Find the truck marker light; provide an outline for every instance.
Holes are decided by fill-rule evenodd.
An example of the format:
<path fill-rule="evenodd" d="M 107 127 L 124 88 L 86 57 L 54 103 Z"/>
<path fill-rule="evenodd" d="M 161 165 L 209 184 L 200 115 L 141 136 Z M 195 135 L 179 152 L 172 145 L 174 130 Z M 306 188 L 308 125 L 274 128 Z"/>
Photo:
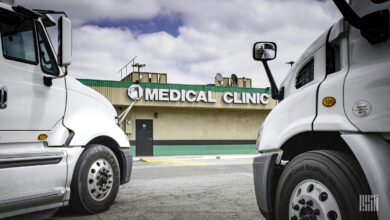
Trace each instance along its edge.
<path fill-rule="evenodd" d="M 45 134 L 41 134 L 38 136 L 38 140 L 42 141 L 47 139 L 47 135 Z"/>
<path fill-rule="evenodd" d="M 362 100 L 354 103 L 352 110 L 354 115 L 358 117 L 364 117 L 368 116 L 371 112 L 372 109 L 370 103 L 366 101 Z"/>
<path fill-rule="evenodd" d="M 331 107 L 335 105 L 336 101 L 337 100 L 333 97 L 328 96 L 324 98 L 323 98 L 322 102 L 323 106 L 327 107 Z"/>

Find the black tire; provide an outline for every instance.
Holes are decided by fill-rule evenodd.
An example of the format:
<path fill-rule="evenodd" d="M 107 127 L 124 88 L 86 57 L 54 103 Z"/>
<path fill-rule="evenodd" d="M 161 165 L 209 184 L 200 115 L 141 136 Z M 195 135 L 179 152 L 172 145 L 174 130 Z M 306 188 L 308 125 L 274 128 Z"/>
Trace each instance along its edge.
<path fill-rule="evenodd" d="M 275 208 L 276 220 L 300 219 L 299 214 L 303 213 L 310 218 L 310 211 L 307 207 L 315 209 L 315 205 L 310 207 L 306 204 L 310 197 L 306 197 L 306 202 L 299 203 L 299 199 L 303 198 L 306 195 L 301 195 L 301 191 L 300 186 L 304 186 L 305 182 L 309 187 L 302 187 L 306 194 L 313 193 L 322 193 L 317 187 L 317 191 L 313 191 L 311 181 L 319 183 L 326 187 L 331 192 L 330 198 L 337 203 L 339 210 L 342 219 L 367 220 L 375 220 L 377 217 L 375 212 L 359 212 L 359 195 L 366 195 L 371 194 L 370 189 L 363 172 L 355 160 L 351 156 L 341 152 L 335 151 L 310 151 L 297 156 L 286 166 L 279 180 L 276 191 Z M 312 194 L 314 198 L 319 198 L 313 202 L 321 205 L 321 200 L 317 194 Z M 317 209 L 319 215 L 327 216 L 331 211 L 324 209 L 326 213 L 322 213 Z M 295 208 L 297 215 L 288 213 Z M 326 217 L 324 219 L 332 219 Z M 333 219 L 340 219 L 339 217 Z M 298 218 L 292 217 L 297 216 Z"/>
<path fill-rule="evenodd" d="M 108 148 L 102 145 L 98 145 L 94 144 L 87 147 L 79 158 L 74 170 L 71 186 L 71 192 L 70 205 L 73 210 L 85 214 L 94 214 L 108 210 L 115 200 L 117 195 L 120 183 L 120 172 L 118 162 L 113 152 Z M 88 189 L 88 185 L 91 178 L 88 175 L 92 166 L 96 166 L 97 161 L 101 161 L 102 159 L 105 163 L 105 167 L 107 167 L 106 162 L 108 162 L 111 168 L 109 173 L 111 180 L 111 185 L 106 184 L 105 187 L 109 186 L 110 189 L 101 201 L 99 201 L 91 195 Z M 101 170 L 104 168 L 99 168 L 97 172 L 102 171 L 104 175 L 106 173 Z M 106 175 L 105 178 L 107 180 Z"/>

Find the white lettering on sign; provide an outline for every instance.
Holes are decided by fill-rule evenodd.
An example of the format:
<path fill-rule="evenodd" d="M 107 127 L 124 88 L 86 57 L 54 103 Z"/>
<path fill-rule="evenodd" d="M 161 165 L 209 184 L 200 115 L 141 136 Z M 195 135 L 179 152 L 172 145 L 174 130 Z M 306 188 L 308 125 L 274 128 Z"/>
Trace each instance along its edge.
<path fill-rule="evenodd" d="M 269 102 L 269 95 L 267 94 L 261 94 L 260 99 L 261 104 L 268 104 Z"/>
<path fill-rule="evenodd" d="M 242 104 L 242 100 L 239 99 L 238 94 L 239 93 L 234 92 L 233 95 L 233 103 L 240 104 Z"/>
<path fill-rule="evenodd" d="M 177 102 L 177 101 L 194 103 L 192 102 L 216 103 L 216 99 L 213 95 L 213 91 L 200 91 L 188 90 L 166 89 L 157 89 L 145 88 L 144 91 L 145 92 L 144 96 L 146 101 L 162 101 Z M 270 99 L 269 94 L 265 93 L 250 93 L 244 92 L 240 93 L 236 92 L 223 92 L 222 99 L 227 105 L 232 103 L 237 104 L 261 104 L 265 105 L 269 103 Z"/>
<path fill-rule="evenodd" d="M 249 103 L 256 104 L 256 94 L 254 93 L 250 94 L 252 93 L 247 93 L 246 98 L 246 103 Z"/>
<path fill-rule="evenodd" d="M 179 90 L 175 90 L 173 89 L 169 91 L 169 100 L 172 101 L 179 101 L 181 97 L 181 94 Z"/>
<path fill-rule="evenodd" d="M 191 90 L 190 90 L 186 92 L 186 96 L 185 96 L 187 101 L 190 102 L 194 102 L 196 99 L 196 95 L 195 91 Z"/>
<path fill-rule="evenodd" d="M 159 101 L 169 101 L 169 90 L 167 89 L 159 89 Z"/>
<path fill-rule="evenodd" d="M 213 99 L 212 96 L 212 92 L 210 91 L 208 91 L 207 95 L 207 99 L 209 103 L 216 103 L 216 99 Z"/>
<path fill-rule="evenodd" d="M 207 99 L 204 91 L 200 91 L 199 90 L 198 95 L 196 99 L 196 102 L 200 102 L 201 101 L 207 103 Z"/>
<path fill-rule="evenodd" d="M 155 100 L 157 99 L 158 101 L 158 90 L 153 90 L 149 88 L 146 88 L 145 91 L 145 100 Z"/>
<path fill-rule="evenodd" d="M 229 104 L 233 102 L 233 98 L 232 100 L 233 94 L 230 92 L 225 92 L 223 95 L 223 100 L 224 102 Z M 229 95 L 230 98 L 228 98 Z"/>
<path fill-rule="evenodd" d="M 185 93 L 187 92 L 185 90 L 181 90 L 181 101 L 184 102 L 187 100 L 185 99 L 186 97 Z"/>

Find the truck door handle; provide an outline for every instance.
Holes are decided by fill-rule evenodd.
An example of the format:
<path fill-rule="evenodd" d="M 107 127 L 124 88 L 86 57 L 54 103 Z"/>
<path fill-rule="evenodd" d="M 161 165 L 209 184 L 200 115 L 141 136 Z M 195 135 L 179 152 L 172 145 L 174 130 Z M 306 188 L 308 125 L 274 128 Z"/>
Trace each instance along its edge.
<path fill-rule="evenodd" d="M 6 86 L 0 86 L 0 109 L 3 109 L 7 107 L 7 97 L 8 93 L 7 88 Z"/>

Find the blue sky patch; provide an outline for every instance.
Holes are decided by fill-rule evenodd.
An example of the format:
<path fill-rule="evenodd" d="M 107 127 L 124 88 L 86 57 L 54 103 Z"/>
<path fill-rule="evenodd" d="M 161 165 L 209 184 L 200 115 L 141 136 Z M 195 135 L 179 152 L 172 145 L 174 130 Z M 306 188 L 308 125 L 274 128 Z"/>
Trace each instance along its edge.
<path fill-rule="evenodd" d="M 179 36 L 179 32 L 178 28 L 184 24 L 180 15 L 177 14 L 172 16 L 163 15 L 159 15 L 151 19 L 134 19 L 128 20 L 112 21 L 108 20 L 96 21 L 86 23 L 86 25 L 96 25 L 100 27 L 125 27 L 129 28 L 133 32 L 140 34 L 145 34 L 159 32 L 164 31 L 175 37 Z"/>

